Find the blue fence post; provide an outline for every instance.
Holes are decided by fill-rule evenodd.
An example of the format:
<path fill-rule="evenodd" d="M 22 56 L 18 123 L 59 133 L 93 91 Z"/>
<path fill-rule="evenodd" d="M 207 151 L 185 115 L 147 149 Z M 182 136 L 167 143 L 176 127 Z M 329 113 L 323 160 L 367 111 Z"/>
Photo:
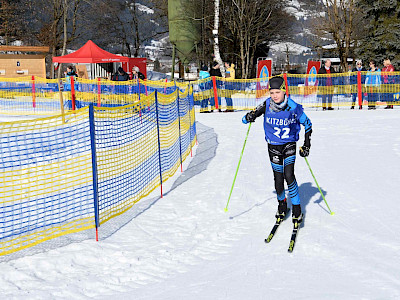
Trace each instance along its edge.
<path fill-rule="evenodd" d="M 95 221 L 96 229 L 96 241 L 98 241 L 98 227 L 100 226 L 99 221 L 99 214 L 98 191 L 98 183 L 97 164 L 96 151 L 95 134 L 94 111 L 93 103 L 92 102 L 89 106 L 89 116 L 90 132 L 91 148 L 92 164 L 93 184 L 94 206 Z"/>
<path fill-rule="evenodd" d="M 176 96 L 177 102 L 178 117 L 179 131 L 179 143 L 180 157 L 181 169 L 181 173 L 183 172 L 182 165 L 182 149 L 181 134 L 181 130 L 180 113 L 180 108 L 179 103 L 180 99 L 179 94 L 180 91 L 178 87 L 176 91 L 177 93 L 177 98 Z"/>
<path fill-rule="evenodd" d="M 192 130 L 191 113 L 191 104 L 193 99 L 193 108 L 194 106 L 194 102 L 193 91 L 193 87 L 192 89 L 190 83 L 189 85 L 189 94 L 188 92 L 189 100 L 189 106 L 188 110 L 189 120 L 189 128 L 190 142 L 191 156 L 192 158 Z M 190 90 L 192 90 L 191 96 L 189 96 L 190 94 Z M 196 143 L 197 145 L 197 141 L 196 139 Z"/>
<path fill-rule="evenodd" d="M 158 96 L 158 92 L 156 89 L 155 94 L 156 112 L 157 130 L 158 139 L 159 155 L 159 162 L 160 178 L 161 194 L 161 198 L 163 198 L 162 183 L 163 183 L 162 178 L 162 174 L 161 155 L 161 150 L 160 135 L 159 116 L 159 111 Z"/>

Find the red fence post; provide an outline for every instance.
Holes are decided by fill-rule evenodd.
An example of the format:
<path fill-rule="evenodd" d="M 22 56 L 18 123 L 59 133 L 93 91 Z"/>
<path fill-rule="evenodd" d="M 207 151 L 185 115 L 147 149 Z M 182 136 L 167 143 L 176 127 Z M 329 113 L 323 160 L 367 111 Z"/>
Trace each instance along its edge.
<path fill-rule="evenodd" d="M 361 71 L 358 71 L 357 74 L 357 85 L 358 95 L 358 99 L 359 107 L 362 108 L 362 86 L 361 75 Z"/>
<path fill-rule="evenodd" d="M 284 76 L 285 84 L 286 92 L 286 96 L 289 97 L 289 90 L 287 78 L 287 73 L 284 73 L 283 76 Z"/>
<path fill-rule="evenodd" d="M 214 76 L 212 76 L 213 86 L 214 96 L 215 104 L 215 108 L 218 109 L 219 109 L 218 99 L 218 95 L 216 81 L 216 77 Z"/>
<path fill-rule="evenodd" d="M 36 98 L 35 83 L 35 78 L 36 77 L 32 76 L 32 104 L 35 109 L 36 105 Z"/>
<path fill-rule="evenodd" d="M 102 78 L 98 77 L 98 97 L 97 106 L 100 107 L 101 105 L 101 86 L 100 81 L 101 83 L 101 79 Z"/>
<path fill-rule="evenodd" d="M 74 76 L 70 76 L 71 82 L 70 80 L 71 86 L 71 99 L 72 109 L 74 112 L 75 108 L 75 87 Z"/>

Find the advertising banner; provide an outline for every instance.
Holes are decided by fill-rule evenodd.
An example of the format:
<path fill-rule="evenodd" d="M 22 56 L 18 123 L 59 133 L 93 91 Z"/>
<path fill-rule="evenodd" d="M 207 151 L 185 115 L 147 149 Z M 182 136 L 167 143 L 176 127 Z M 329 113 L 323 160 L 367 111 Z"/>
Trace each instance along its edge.
<path fill-rule="evenodd" d="M 271 78 L 272 74 L 272 60 L 270 59 L 267 59 L 263 60 L 259 60 L 257 63 L 257 78 L 260 78 L 260 80 L 257 84 L 257 90 L 256 97 L 258 98 L 264 96 L 268 90 L 268 81 L 270 76 Z"/>

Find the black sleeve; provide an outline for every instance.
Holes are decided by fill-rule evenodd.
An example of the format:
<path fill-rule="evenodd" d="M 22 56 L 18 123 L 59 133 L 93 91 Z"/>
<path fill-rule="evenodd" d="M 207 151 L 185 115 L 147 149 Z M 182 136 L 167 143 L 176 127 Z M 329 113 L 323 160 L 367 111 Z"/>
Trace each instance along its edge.
<path fill-rule="evenodd" d="M 256 118 L 264 114 L 265 114 L 266 108 L 266 101 L 263 102 L 263 103 L 256 107 L 254 111 L 255 111 L 255 116 Z"/>
<path fill-rule="evenodd" d="M 262 115 L 265 114 L 266 106 L 266 101 L 264 101 L 264 102 L 248 113 L 246 114 L 246 118 L 248 122 L 254 122 L 256 118 L 257 118 Z"/>
<path fill-rule="evenodd" d="M 311 139 L 312 129 L 311 129 L 305 133 L 304 146 L 307 146 L 309 149 L 311 146 Z"/>

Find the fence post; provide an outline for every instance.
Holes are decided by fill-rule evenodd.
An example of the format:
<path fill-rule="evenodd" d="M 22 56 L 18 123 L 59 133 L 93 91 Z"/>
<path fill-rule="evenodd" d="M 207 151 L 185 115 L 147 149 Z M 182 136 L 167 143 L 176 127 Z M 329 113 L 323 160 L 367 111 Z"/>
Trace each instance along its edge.
<path fill-rule="evenodd" d="M 95 223 L 96 229 L 96 241 L 98 241 L 98 227 L 100 226 L 99 221 L 99 215 L 98 192 L 98 180 L 96 151 L 95 136 L 94 110 L 94 108 L 92 102 L 89 106 L 89 113 L 90 135 L 91 145 L 92 167 L 93 184 L 94 206 Z"/>
<path fill-rule="evenodd" d="M 160 136 L 159 117 L 159 112 L 158 97 L 158 93 L 156 89 L 155 94 L 156 112 L 157 130 L 158 139 L 159 157 L 159 162 L 160 178 L 161 194 L 161 198 L 163 198 L 162 183 L 163 183 L 162 178 L 162 174 L 161 155 L 161 149 Z"/>
<path fill-rule="evenodd" d="M 98 93 L 97 106 L 100 107 L 101 105 L 101 79 L 102 78 L 98 77 L 98 83 L 97 87 L 98 89 Z"/>
<path fill-rule="evenodd" d="M 189 97 L 189 109 L 188 113 L 189 117 L 189 129 L 190 145 L 190 153 L 192 158 L 192 142 L 191 131 L 192 127 L 191 116 L 191 104 L 193 97 L 193 89 L 189 83 L 189 91 L 188 96 L 190 92 L 191 89 L 192 93 L 192 97 Z M 196 142 L 197 144 L 197 139 Z"/>
<path fill-rule="evenodd" d="M 219 109 L 218 98 L 218 94 L 216 82 L 216 77 L 214 76 L 212 76 L 213 88 L 214 94 L 215 108 L 218 109 Z"/>
<path fill-rule="evenodd" d="M 283 75 L 285 82 L 286 92 L 286 96 L 289 97 L 289 89 L 287 77 L 287 73 L 284 73 Z"/>
<path fill-rule="evenodd" d="M 32 75 L 32 104 L 34 109 L 36 106 L 36 98 L 35 83 L 35 77 L 36 76 Z"/>
<path fill-rule="evenodd" d="M 137 79 L 138 85 L 138 93 L 139 109 L 139 114 L 141 122 L 142 125 L 142 110 L 141 95 L 140 88 L 141 90 L 140 84 L 140 80 L 139 78 Z"/>
<path fill-rule="evenodd" d="M 359 107 L 362 108 L 362 86 L 361 75 L 361 71 L 358 71 L 357 74 L 357 83 L 358 99 Z"/>
<path fill-rule="evenodd" d="M 71 101 L 72 109 L 74 112 L 75 108 L 75 83 L 74 76 L 70 76 L 71 82 L 70 80 L 71 86 Z"/>
<path fill-rule="evenodd" d="M 167 84 L 168 80 L 166 77 L 165 81 L 164 92 L 165 95 L 167 91 Z"/>
<path fill-rule="evenodd" d="M 64 106 L 63 98 L 63 94 L 64 86 L 61 80 L 58 80 L 58 89 L 59 93 L 60 107 L 62 118 L 62 122 L 64 125 L 65 121 Z"/>
<path fill-rule="evenodd" d="M 181 169 L 181 173 L 183 172 L 182 165 L 182 150 L 181 135 L 181 131 L 180 114 L 180 108 L 179 103 L 180 99 L 179 94 L 180 91 L 178 87 L 176 90 L 177 94 L 177 98 L 176 96 L 177 102 L 178 117 L 179 133 L 179 143 L 180 157 Z M 188 94 L 189 96 L 189 93 Z"/>

